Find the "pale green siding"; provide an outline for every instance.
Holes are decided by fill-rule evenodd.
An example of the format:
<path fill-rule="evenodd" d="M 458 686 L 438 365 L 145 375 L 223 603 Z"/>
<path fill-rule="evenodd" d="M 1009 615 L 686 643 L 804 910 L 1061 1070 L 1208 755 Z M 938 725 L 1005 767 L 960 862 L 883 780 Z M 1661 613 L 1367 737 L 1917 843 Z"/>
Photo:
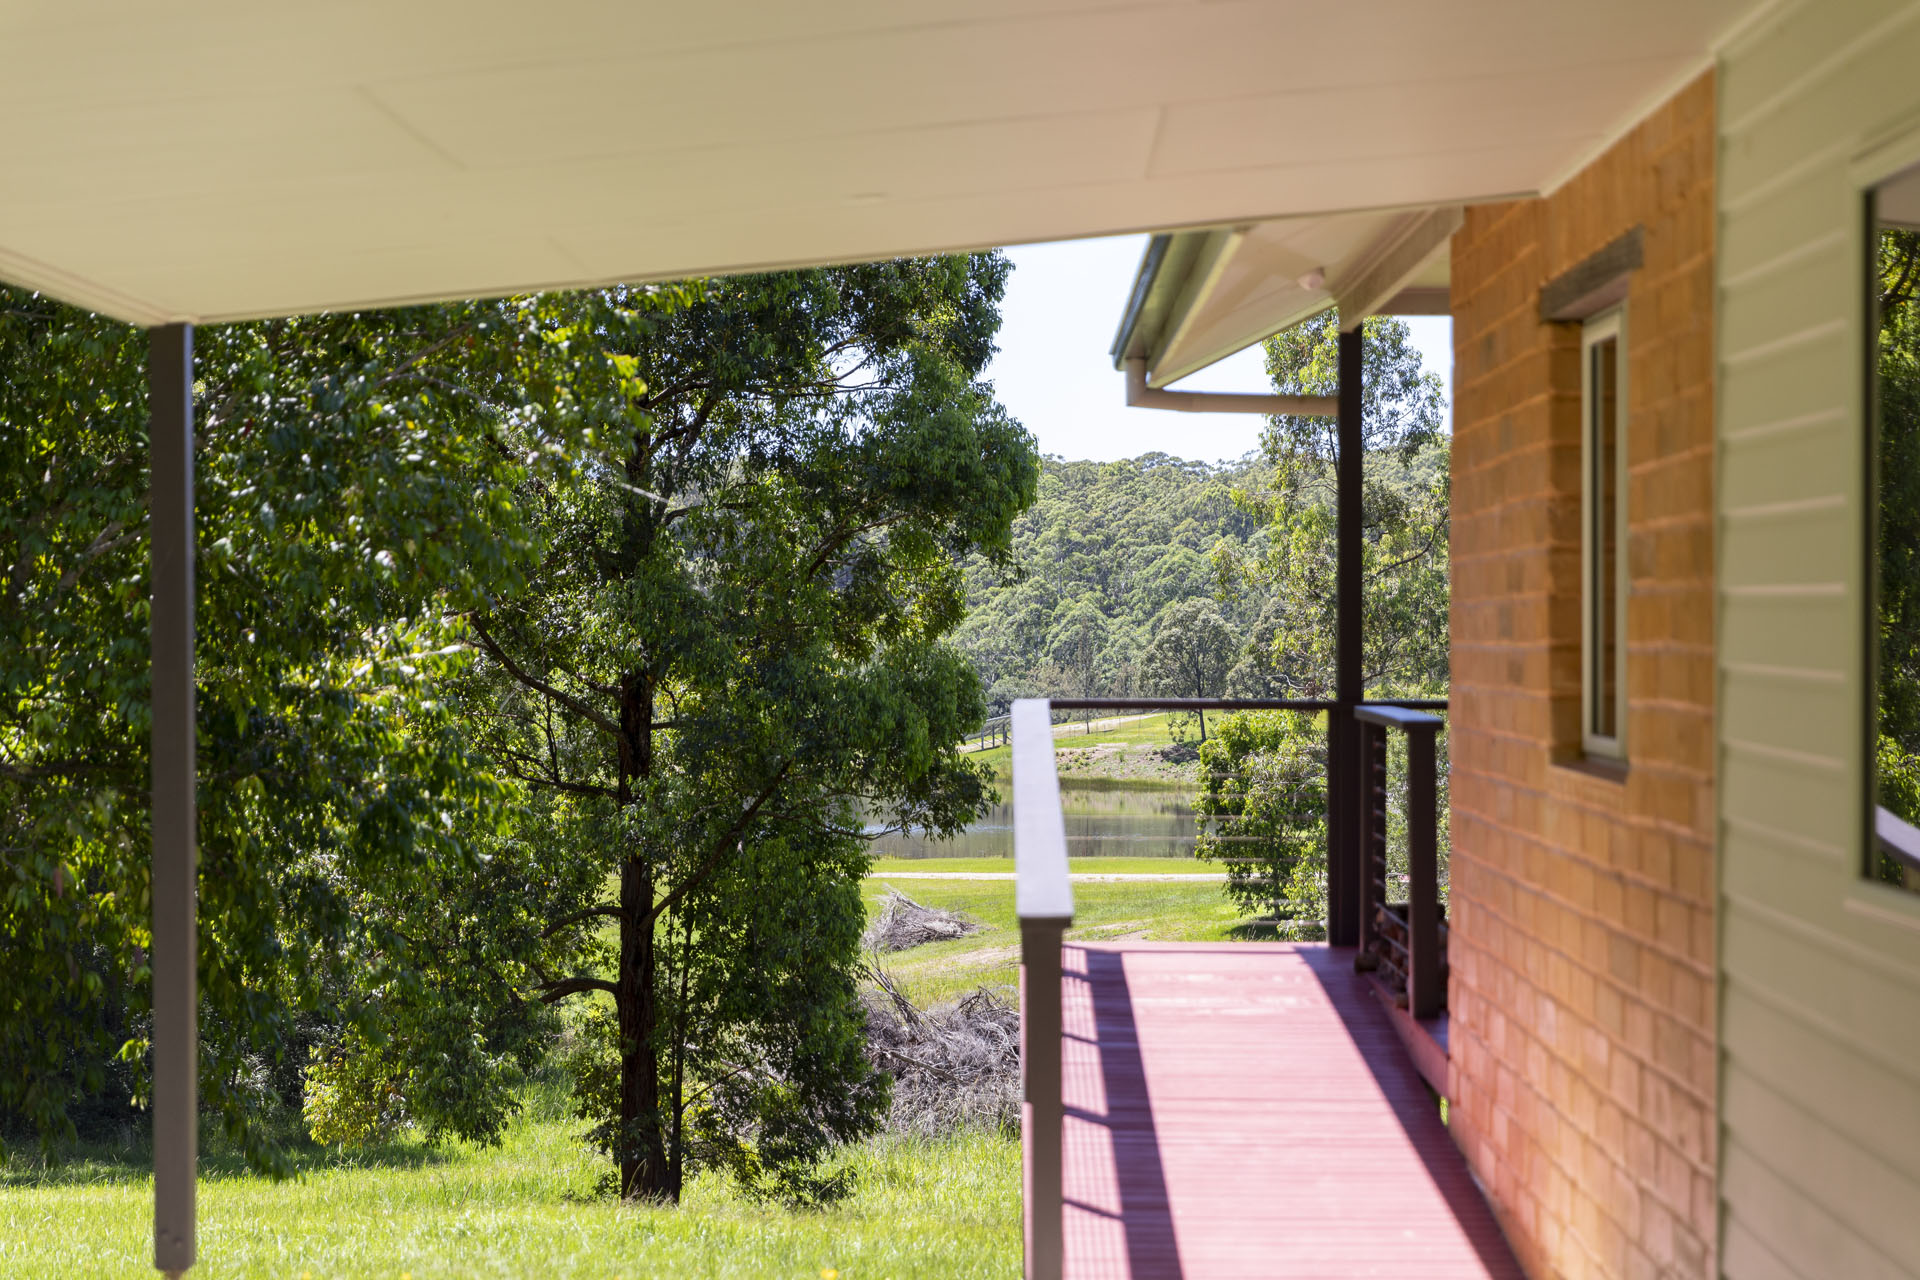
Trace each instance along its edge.
<path fill-rule="evenodd" d="M 1722 1272 L 1737 1277 L 1920 1277 L 1920 900 L 1862 880 L 1865 651 L 1862 189 L 1891 163 L 1920 160 L 1920 1 L 1812 0 L 1783 7 L 1723 52 L 1719 70 L 1718 271 L 1718 578 Z"/>

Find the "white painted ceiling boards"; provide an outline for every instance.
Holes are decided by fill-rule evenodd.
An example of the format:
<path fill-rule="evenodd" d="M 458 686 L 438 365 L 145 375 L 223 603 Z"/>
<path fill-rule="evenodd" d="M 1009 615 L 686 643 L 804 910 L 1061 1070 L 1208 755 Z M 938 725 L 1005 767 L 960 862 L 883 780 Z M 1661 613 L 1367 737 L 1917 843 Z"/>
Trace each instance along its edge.
<path fill-rule="evenodd" d="M 1612 0 L 1604 5 L 1515 0 L 1226 1 L 946 0 L 702 1 L 530 0 L 0 0 L 0 277 L 135 321 L 212 320 L 1177 227 L 1254 224 L 1274 217 L 1422 208 L 1549 187 L 1689 74 L 1753 0 Z"/>

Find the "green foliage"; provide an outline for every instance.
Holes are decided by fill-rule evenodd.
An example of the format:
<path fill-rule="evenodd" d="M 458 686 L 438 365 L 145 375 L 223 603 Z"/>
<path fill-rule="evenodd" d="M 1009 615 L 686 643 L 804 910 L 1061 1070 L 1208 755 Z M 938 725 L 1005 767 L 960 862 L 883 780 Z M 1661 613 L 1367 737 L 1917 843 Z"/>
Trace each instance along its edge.
<path fill-rule="evenodd" d="M 1228 873 L 1227 895 L 1241 907 L 1279 921 L 1311 922 L 1315 929 L 1326 915 L 1326 744 L 1320 717 L 1290 712 L 1236 713 L 1219 719 L 1211 739 L 1200 747 L 1202 790 L 1195 803 L 1199 829 L 1195 857 L 1222 863 Z"/>
<path fill-rule="evenodd" d="M 1014 523 L 1012 573 L 977 558 L 968 568 L 968 616 L 954 637 L 981 673 L 997 710 L 1021 696 L 1141 696 L 1205 688 L 1210 696 L 1330 697 L 1333 676 L 1336 425 L 1331 419 L 1274 418 L 1258 455 L 1219 467 L 1155 454 L 1119 463 L 1046 461 L 1035 506 Z M 1363 390 L 1366 460 L 1363 506 L 1367 681 L 1371 696 L 1443 694 L 1447 680 L 1447 559 L 1448 441 L 1441 431 L 1443 404 L 1439 378 L 1423 369 L 1404 322 L 1373 317 L 1363 327 Z M 1281 392 L 1326 395 L 1337 387 L 1337 329 L 1326 315 L 1268 341 L 1268 369 Z M 1192 635 L 1193 611 L 1205 601 L 1226 629 L 1234 655 L 1222 680 L 1211 680 L 1211 660 L 1173 679 L 1169 646 L 1148 654 L 1163 630 Z"/>
<path fill-rule="evenodd" d="M 1034 496 L 1033 446 L 976 379 L 990 353 L 1005 262 L 980 254 L 713 282 L 201 329 L 198 354 L 203 1051 L 205 1093 L 256 1167 L 285 1169 L 266 1122 L 300 1100 L 317 1138 L 364 1146 L 410 1126 L 431 1139 L 499 1140 L 571 994 L 614 996 L 609 1024 L 582 1023 L 579 1090 L 630 1194 L 675 1195 L 691 1157 L 788 1199 L 833 1193 L 821 1156 L 871 1128 L 886 1092 L 866 1071 L 853 978 L 868 807 L 933 831 L 953 830 L 980 806 L 987 783 L 954 745 L 984 714 L 977 676 L 943 641 L 962 615 L 964 557 L 1005 564 L 1013 518 Z M 147 863 L 144 337 L 28 295 L 8 294 L 0 327 L 0 463 L 10 555 L 0 594 L 0 943 L 13 985 L 0 1009 L 0 1122 L 71 1139 L 76 1107 L 128 1108 L 143 1090 Z"/>
<path fill-rule="evenodd" d="M 309 1133 L 314 1142 L 330 1146 L 364 1147 L 389 1140 L 409 1122 L 406 1106 L 406 1064 L 389 1062 L 357 1033 L 352 1032 L 330 1052 L 315 1051 L 307 1076 L 303 1111 Z"/>
<path fill-rule="evenodd" d="M 1048 632 L 1047 649 L 1049 659 L 1069 677 L 1073 692 L 1082 698 L 1095 696 L 1101 687 L 1104 661 L 1108 659 L 1113 629 L 1108 620 L 1091 601 L 1083 599 L 1073 604 Z"/>
<path fill-rule="evenodd" d="M 420 982 L 416 956 L 395 931 L 438 873 L 475 857 L 471 838 L 489 830 L 502 792 L 470 756 L 436 685 L 463 663 L 457 612 L 517 586 L 536 545 L 511 496 L 531 472 L 526 454 L 503 450 L 499 424 L 515 414 L 541 318 L 532 304 L 500 302 L 202 328 L 196 358 L 202 1039 L 205 1096 L 256 1167 L 283 1167 L 262 1121 L 298 1094 L 310 1028 L 359 1021 L 385 986 Z M 11 980 L 0 1002 L 0 1115 L 50 1141 L 102 1106 L 117 1114 L 143 1094 L 148 970 L 148 623 L 145 335 L 22 292 L 0 297 L 0 652 L 0 960 Z M 485 1133 L 488 1123 L 450 1117 L 455 1131 Z"/>

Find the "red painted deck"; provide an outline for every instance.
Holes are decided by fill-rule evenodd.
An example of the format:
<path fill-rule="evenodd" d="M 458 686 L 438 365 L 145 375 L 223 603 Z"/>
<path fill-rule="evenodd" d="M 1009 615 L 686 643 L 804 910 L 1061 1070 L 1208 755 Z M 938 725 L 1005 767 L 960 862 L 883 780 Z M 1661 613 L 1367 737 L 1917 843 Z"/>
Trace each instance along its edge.
<path fill-rule="evenodd" d="M 1063 955 L 1065 1273 L 1069 1280 L 1115 1277 L 1398 1277 L 1402 1280 L 1522 1275 L 1379 1001 L 1352 968 L 1351 953 L 1313 944 L 1068 944 Z"/>

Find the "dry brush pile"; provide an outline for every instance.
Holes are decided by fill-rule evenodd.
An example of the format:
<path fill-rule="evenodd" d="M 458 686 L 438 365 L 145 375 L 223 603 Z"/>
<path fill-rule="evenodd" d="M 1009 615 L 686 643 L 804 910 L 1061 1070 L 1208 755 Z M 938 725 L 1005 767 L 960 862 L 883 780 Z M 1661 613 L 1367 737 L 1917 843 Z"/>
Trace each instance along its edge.
<path fill-rule="evenodd" d="M 954 940 L 977 931 L 983 927 L 979 922 L 955 913 L 922 905 L 890 887 L 886 892 L 881 911 L 862 936 L 863 947 L 874 952 L 895 952 L 934 942 Z"/>
<path fill-rule="evenodd" d="M 892 889 L 863 940 L 875 958 L 868 971 L 873 987 L 865 993 L 868 1056 L 875 1068 L 893 1078 L 889 1131 L 899 1134 L 932 1137 L 966 1126 L 1017 1130 L 1020 1116 L 1019 1011 L 1007 994 L 983 987 L 959 999 L 927 1009 L 918 1008 L 879 965 L 879 954 L 962 937 L 984 927 L 965 916 L 924 906 Z"/>
<path fill-rule="evenodd" d="M 869 971 L 876 988 L 866 993 L 868 1056 L 873 1065 L 893 1078 L 889 1132 L 930 1138 L 965 1127 L 987 1127 L 1015 1131 L 1020 1119 L 1019 1011 L 1005 996 L 983 987 L 955 1001 L 922 1011 L 898 989 L 890 976 L 876 966 Z"/>

